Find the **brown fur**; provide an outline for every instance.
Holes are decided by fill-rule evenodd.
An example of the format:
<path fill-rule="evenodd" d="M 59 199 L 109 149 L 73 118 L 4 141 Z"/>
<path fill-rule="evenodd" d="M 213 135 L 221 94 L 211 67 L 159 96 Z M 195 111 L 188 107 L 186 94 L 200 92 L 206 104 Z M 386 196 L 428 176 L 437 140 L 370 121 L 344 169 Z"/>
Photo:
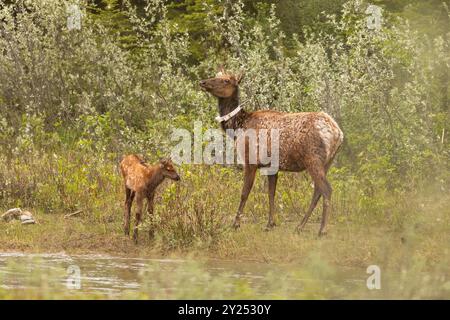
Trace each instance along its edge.
<path fill-rule="evenodd" d="M 137 205 L 136 216 L 133 238 L 136 243 L 138 239 L 138 226 L 142 218 L 142 214 L 143 202 L 145 198 L 148 200 L 148 211 L 149 215 L 153 214 L 153 209 L 154 195 L 157 187 L 162 183 L 165 178 L 169 178 L 176 181 L 181 180 L 175 169 L 170 159 L 164 159 L 155 165 L 148 165 L 143 159 L 136 155 L 129 155 L 124 157 L 120 164 L 120 168 L 124 181 L 126 197 L 125 203 L 124 222 L 124 232 L 128 237 L 130 230 L 130 220 L 132 203 L 135 197 Z"/>
<path fill-rule="evenodd" d="M 297 172 L 305 170 L 310 174 L 314 182 L 314 194 L 309 208 L 297 229 L 302 230 L 322 195 L 324 199 L 322 220 L 319 235 L 325 235 L 329 211 L 332 189 L 326 177 L 327 172 L 343 140 L 343 134 L 336 122 L 327 114 L 323 112 L 311 112 L 289 113 L 267 110 L 252 112 L 241 111 L 227 121 L 221 123 L 222 129 L 255 129 L 256 133 L 260 129 L 279 129 L 279 171 Z M 239 106 L 239 86 L 242 76 L 226 74 L 222 69 L 218 76 L 213 78 L 200 81 L 201 88 L 218 98 L 219 115 L 224 116 Z M 244 183 L 239 208 L 234 223 L 235 228 L 240 227 L 240 219 L 247 199 L 255 178 L 256 170 L 263 166 L 259 161 L 255 164 L 248 164 L 248 142 L 247 140 L 244 157 L 246 161 L 244 168 Z M 268 229 L 275 226 L 274 207 L 274 197 L 277 180 L 277 174 L 268 176 L 269 190 L 269 201 L 270 205 Z"/>

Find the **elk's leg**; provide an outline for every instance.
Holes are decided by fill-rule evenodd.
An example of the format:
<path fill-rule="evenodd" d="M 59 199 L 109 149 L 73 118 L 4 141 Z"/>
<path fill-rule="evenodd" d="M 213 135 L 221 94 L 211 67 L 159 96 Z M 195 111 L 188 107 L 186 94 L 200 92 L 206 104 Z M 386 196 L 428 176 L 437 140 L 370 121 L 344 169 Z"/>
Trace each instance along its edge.
<path fill-rule="evenodd" d="M 319 190 L 315 184 L 314 187 L 314 191 L 312 199 L 309 207 L 304 217 L 298 227 L 297 226 L 298 231 L 303 231 L 304 228 L 313 211 L 317 205 L 318 202 L 321 196 L 321 194 Z"/>
<path fill-rule="evenodd" d="M 313 211 L 316 207 L 319 201 L 322 194 L 316 184 L 314 182 L 314 191 L 312 199 L 309 207 L 304 217 L 299 225 L 298 224 L 297 230 L 302 232 Z M 331 159 L 325 167 L 325 177 L 331 164 L 333 159 Z"/>
<path fill-rule="evenodd" d="M 322 236 L 326 234 L 327 222 L 328 222 L 330 206 L 332 189 L 326 177 L 326 169 L 322 166 L 316 166 L 312 167 L 309 171 L 314 181 L 316 187 L 319 191 L 320 195 L 322 195 L 323 199 L 323 208 L 322 219 L 320 228 L 319 232 L 319 236 Z"/>
<path fill-rule="evenodd" d="M 325 177 L 324 180 L 324 184 L 323 203 L 323 207 L 322 220 L 319 232 L 319 236 L 324 236 L 327 232 L 327 227 L 330 211 L 331 199 L 332 189 L 327 179 Z"/>
<path fill-rule="evenodd" d="M 240 203 L 237 214 L 234 221 L 233 227 L 236 229 L 240 227 L 240 222 L 244 207 L 246 202 L 248 198 L 248 196 L 252 188 L 255 178 L 257 167 L 252 165 L 245 165 L 244 170 L 244 183 L 241 194 L 241 198 Z"/>
<path fill-rule="evenodd" d="M 152 193 L 148 195 L 147 196 L 148 205 L 147 210 L 149 217 L 151 217 L 153 216 L 154 206 L 154 193 Z M 149 237 L 150 239 L 154 238 L 154 231 L 152 227 L 151 227 L 149 231 Z"/>
<path fill-rule="evenodd" d="M 138 240 L 138 227 L 141 221 L 142 217 L 142 212 L 144 196 L 143 195 L 141 192 L 138 192 L 136 196 L 136 214 L 135 225 L 133 235 L 134 242 L 137 244 Z"/>
<path fill-rule="evenodd" d="M 277 182 L 278 174 L 273 174 L 275 175 L 268 175 L 268 185 L 269 205 L 269 218 L 266 230 L 269 230 L 275 226 L 276 226 L 274 208 L 274 200 Z"/>
<path fill-rule="evenodd" d="M 124 220 L 124 234 L 129 237 L 130 229 L 130 224 L 131 210 L 133 199 L 134 201 L 135 192 L 130 189 L 126 187 L 125 186 L 126 197 L 125 201 Z"/>

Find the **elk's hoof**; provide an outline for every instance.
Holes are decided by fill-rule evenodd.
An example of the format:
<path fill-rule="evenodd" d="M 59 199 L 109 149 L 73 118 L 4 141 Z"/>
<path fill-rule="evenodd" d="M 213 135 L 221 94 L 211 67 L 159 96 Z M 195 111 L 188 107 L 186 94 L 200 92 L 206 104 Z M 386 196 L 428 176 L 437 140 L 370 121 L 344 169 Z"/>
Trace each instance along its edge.
<path fill-rule="evenodd" d="M 325 230 L 320 230 L 318 234 L 319 237 L 323 237 L 327 235 L 327 231 Z"/>
<path fill-rule="evenodd" d="M 304 225 L 299 224 L 296 228 L 296 230 L 295 228 L 296 233 L 302 233 L 304 230 Z"/>
<path fill-rule="evenodd" d="M 276 223 L 274 222 L 269 222 L 266 226 L 264 230 L 267 232 L 272 230 L 276 225 Z"/>
<path fill-rule="evenodd" d="M 236 230 L 240 228 L 240 222 L 238 221 L 234 221 L 233 225 L 232 226 L 234 230 Z"/>

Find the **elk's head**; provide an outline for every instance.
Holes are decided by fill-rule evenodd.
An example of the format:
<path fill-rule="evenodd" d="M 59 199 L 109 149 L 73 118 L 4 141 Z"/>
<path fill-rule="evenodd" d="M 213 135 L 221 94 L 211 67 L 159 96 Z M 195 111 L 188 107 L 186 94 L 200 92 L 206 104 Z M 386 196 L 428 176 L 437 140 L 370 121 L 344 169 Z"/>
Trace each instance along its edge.
<path fill-rule="evenodd" d="M 161 169 L 162 175 L 167 178 L 171 179 L 175 181 L 179 181 L 180 179 L 180 177 L 176 171 L 170 158 L 160 159 L 160 164 L 159 164 Z"/>
<path fill-rule="evenodd" d="M 238 86 L 243 77 L 242 73 L 238 75 L 229 74 L 225 72 L 225 70 L 221 67 L 217 73 L 216 77 L 203 80 L 199 82 L 200 87 L 205 91 L 208 92 L 214 96 L 220 98 L 227 98 L 231 97 L 236 94 L 238 90 Z"/>

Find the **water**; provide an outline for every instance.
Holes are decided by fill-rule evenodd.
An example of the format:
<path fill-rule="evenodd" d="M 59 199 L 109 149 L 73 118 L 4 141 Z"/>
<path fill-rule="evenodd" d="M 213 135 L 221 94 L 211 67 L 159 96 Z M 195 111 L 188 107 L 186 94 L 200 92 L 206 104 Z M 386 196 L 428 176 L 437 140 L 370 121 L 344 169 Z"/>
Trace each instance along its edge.
<path fill-rule="evenodd" d="M 29 281 L 30 277 L 36 274 L 40 277 L 44 274 L 52 277 L 51 286 L 60 288 L 68 285 L 68 279 L 72 275 L 73 267 L 80 271 L 81 288 L 77 289 L 77 293 L 94 294 L 109 297 L 120 297 L 124 292 L 139 293 L 143 288 L 143 282 L 147 283 L 157 295 L 165 291 L 174 292 L 183 290 L 189 298 L 189 289 L 193 292 L 202 292 L 216 279 L 220 278 L 222 283 L 231 283 L 237 280 L 247 285 L 255 291 L 256 296 L 270 293 L 274 290 L 274 286 L 267 284 L 268 273 L 274 280 L 276 287 L 283 286 L 277 280 L 278 275 L 289 287 L 288 291 L 303 290 L 311 279 L 289 275 L 293 267 L 261 263 L 215 260 L 210 260 L 201 264 L 201 269 L 197 269 L 197 273 L 192 273 L 192 262 L 180 259 L 154 259 L 121 257 L 105 255 L 68 255 L 64 253 L 51 254 L 0 253 L 0 288 L 8 290 L 39 288 L 43 284 L 39 281 Z M 365 274 L 360 270 L 348 272 L 339 285 L 348 288 L 365 286 L 365 278 L 361 277 Z M 323 284 L 336 285 L 332 280 L 323 279 Z M 176 278 L 180 281 L 169 281 Z"/>

